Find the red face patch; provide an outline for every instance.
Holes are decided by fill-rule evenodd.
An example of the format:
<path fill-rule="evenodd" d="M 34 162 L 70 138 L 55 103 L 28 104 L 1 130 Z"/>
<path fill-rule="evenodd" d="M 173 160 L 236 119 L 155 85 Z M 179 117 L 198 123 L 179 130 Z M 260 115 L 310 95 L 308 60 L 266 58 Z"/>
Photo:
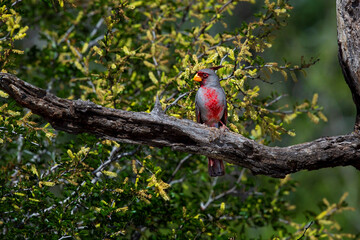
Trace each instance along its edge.
<path fill-rule="evenodd" d="M 198 74 L 196 75 L 200 76 L 200 77 L 202 80 L 200 84 L 200 86 L 203 86 L 205 83 L 209 75 L 208 73 L 202 72 L 200 71 L 196 73 Z"/>
<path fill-rule="evenodd" d="M 203 72 L 198 71 L 200 72 L 196 73 L 203 79 L 206 79 L 208 76 L 208 74 Z"/>

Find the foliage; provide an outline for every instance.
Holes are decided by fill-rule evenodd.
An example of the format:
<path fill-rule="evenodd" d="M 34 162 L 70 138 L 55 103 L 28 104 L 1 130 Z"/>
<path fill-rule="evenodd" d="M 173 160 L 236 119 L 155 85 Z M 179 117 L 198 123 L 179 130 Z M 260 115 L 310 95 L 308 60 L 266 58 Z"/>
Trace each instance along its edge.
<path fill-rule="evenodd" d="M 131 111 L 151 111 L 157 95 L 167 114 L 180 118 L 194 119 L 194 95 L 198 86 L 190 79 L 199 70 L 208 66 L 224 65 L 218 72 L 227 95 L 229 106 L 229 129 L 265 144 L 279 140 L 282 134 L 295 135 L 294 130 L 285 128 L 300 114 L 307 114 L 312 122 L 327 121 L 318 102 L 318 95 L 292 106 L 278 104 L 287 94 L 278 94 L 274 88 L 269 94 L 276 71 L 282 75 L 282 81 L 288 81 L 288 74 L 296 82 L 296 75 L 317 62 L 317 59 L 301 60 L 299 65 L 269 61 L 262 58 L 260 54 L 273 45 L 275 31 L 285 26 L 292 8 L 286 0 L 273 1 L 265 0 L 263 10 L 256 14 L 256 19 L 241 23 L 235 30 L 228 30 L 225 16 L 236 12 L 237 1 L 182 1 L 178 0 L 142 1 L 54 1 L 2 2 L 0 8 L 0 71 L 14 73 L 21 78 L 65 98 L 90 100 L 103 106 Z M 45 238 L 130 238 L 139 239 L 178 238 L 250 238 L 252 228 L 269 227 L 263 236 L 285 239 L 306 237 L 312 239 L 322 238 L 337 239 L 355 236 L 341 232 L 341 228 L 334 218 L 334 214 L 350 209 L 345 203 L 346 193 L 337 204 L 330 204 L 325 198 L 318 212 L 307 212 L 305 222 L 297 222 L 293 213 L 295 206 L 289 200 L 289 195 L 296 190 L 296 183 L 288 177 L 282 180 L 253 176 L 247 171 L 228 164 L 226 178 L 212 179 L 207 175 L 205 158 L 163 149 L 119 143 L 83 134 L 75 136 L 55 131 L 43 120 L 18 106 L 1 91 L 0 133 L 1 155 L 1 175 L 0 224 L 4 238 Z"/>

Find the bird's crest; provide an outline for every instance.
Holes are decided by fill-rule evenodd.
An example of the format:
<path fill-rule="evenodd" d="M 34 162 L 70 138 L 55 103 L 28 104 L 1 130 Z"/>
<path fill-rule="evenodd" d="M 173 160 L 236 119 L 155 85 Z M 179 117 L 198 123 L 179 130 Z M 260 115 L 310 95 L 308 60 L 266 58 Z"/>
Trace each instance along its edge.
<path fill-rule="evenodd" d="M 211 67 L 209 68 L 215 71 L 225 66 L 213 66 L 215 67 Z"/>

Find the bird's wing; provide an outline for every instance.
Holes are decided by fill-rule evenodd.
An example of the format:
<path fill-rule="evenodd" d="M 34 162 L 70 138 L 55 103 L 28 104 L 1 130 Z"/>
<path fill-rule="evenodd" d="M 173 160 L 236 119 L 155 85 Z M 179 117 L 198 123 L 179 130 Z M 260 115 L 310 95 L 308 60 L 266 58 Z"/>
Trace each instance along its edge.
<path fill-rule="evenodd" d="M 201 114 L 199 105 L 200 95 L 199 97 L 200 93 L 200 89 L 199 89 L 195 97 L 195 107 L 196 119 L 198 123 L 204 123 L 201 118 Z"/>
<path fill-rule="evenodd" d="M 196 119 L 198 123 L 203 123 L 201 119 L 201 116 L 199 107 L 197 101 L 195 101 L 195 107 Z"/>
<path fill-rule="evenodd" d="M 222 123 L 226 125 L 227 123 L 228 113 L 227 106 L 227 102 L 225 98 L 225 106 L 224 113 L 221 119 Z M 224 93 L 225 95 L 225 92 Z"/>
<path fill-rule="evenodd" d="M 222 123 L 226 125 L 227 123 L 228 114 L 227 109 L 227 105 L 226 103 L 224 113 L 221 119 Z"/>

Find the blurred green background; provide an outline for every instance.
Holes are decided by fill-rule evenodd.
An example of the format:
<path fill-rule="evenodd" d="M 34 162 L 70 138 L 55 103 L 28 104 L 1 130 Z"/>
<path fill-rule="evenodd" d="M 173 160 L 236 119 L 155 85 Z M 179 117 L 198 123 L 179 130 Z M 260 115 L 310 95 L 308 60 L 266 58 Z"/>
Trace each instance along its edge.
<path fill-rule="evenodd" d="M 352 100 L 351 93 L 343 77 L 337 55 L 336 1 L 320 0 L 316 1 L 308 0 L 289 1 L 294 8 L 287 26 L 276 32 L 276 38 L 271 49 L 266 51 L 263 56 L 266 62 L 276 62 L 283 63 L 285 59 L 293 64 L 300 64 L 301 56 L 308 60 L 312 57 L 321 59 L 318 63 L 306 70 L 308 76 L 304 77 L 301 73 L 297 75 L 299 81 L 295 83 L 289 78 L 285 84 L 281 74 L 275 74 L 271 80 L 274 84 L 262 85 L 280 93 L 286 93 L 290 96 L 281 99 L 280 104 L 299 102 L 303 99 L 311 100 L 314 93 L 319 93 L 319 105 L 324 107 L 324 114 L 328 117 L 328 122 L 321 121 L 317 124 L 312 123 L 306 115 L 300 116 L 290 125 L 290 129 L 294 129 L 296 133 L 295 137 L 284 136 L 281 142 L 277 142 L 272 145 L 287 146 L 313 140 L 319 137 L 347 134 L 352 131 L 355 119 L 355 107 Z M 296 192 L 290 195 L 290 201 L 296 205 L 296 219 L 306 220 L 304 210 L 319 210 L 319 204 L 324 197 L 331 203 L 336 203 L 345 192 L 350 193 L 346 202 L 357 210 L 353 212 L 349 211 L 337 216 L 343 230 L 357 235 L 360 231 L 360 199 L 359 192 L 360 172 L 352 167 L 338 167 L 312 171 L 304 171 L 290 175 L 299 183 Z M 258 4 L 239 3 L 233 16 L 229 16 L 229 27 L 235 27 L 243 21 L 251 21 L 252 14 L 261 10 L 262 2 L 258 0 Z"/>

